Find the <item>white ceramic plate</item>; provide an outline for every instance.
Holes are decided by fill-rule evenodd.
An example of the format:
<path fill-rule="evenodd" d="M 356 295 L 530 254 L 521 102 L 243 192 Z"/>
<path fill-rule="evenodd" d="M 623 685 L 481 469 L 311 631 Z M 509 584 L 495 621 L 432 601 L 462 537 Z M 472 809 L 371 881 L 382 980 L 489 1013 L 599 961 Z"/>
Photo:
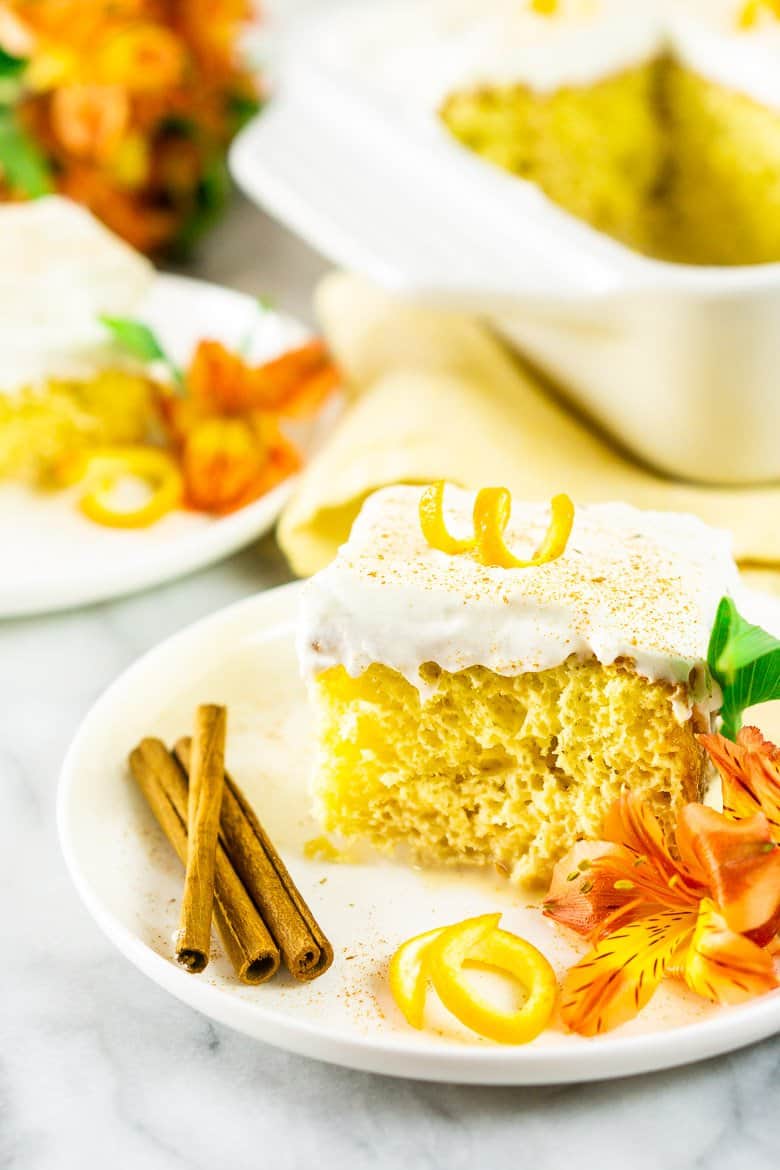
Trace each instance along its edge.
<path fill-rule="evenodd" d="M 86 520 L 75 506 L 75 490 L 48 495 L 15 485 L 0 485 L 0 545 L 5 551 L 0 579 L 0 618 L 53 610 L 109 599 L 177 577 L 227 556 L 271 530 L 294 486 L 290 479 L 257 501 L 231 515 L 217 519 L 182 511 L 173 513 L 148 529 L 126 531 L 103 528 Z M 308 332 L 299 321 L 261 308 L 253 298 L 215 285 L 180 277 L 158 276 L 137 315 L 154 327 L 168 353 L 185 364 L 199 338 L 215 338 L 236 347 L 251 338 L 248 352 L 254 362 L 269 359 L 306 339 Z M 309 452 L 327 430 L 335 412 L 329 405 L 318 422 L 298 428 L 294 437 Z"/>
<path fill-rule="evenodd" d="M 312 749 L 309 714 L 295 659 L 293 639 L 299 584 L 244 601 L 189 628 L 148 654 L 115 683 L 88 715 L 66 759 L 59 792 L 59 831 L 68 868 L 84 902 L 104 932 L 131 961 L 157 983 L 208 1016 L 266 1042 L 319 1059 L 380 1073 L 452 1082 L 511 1084 L 570 1082 L 631 1074 L 685 1063 L 743 1046 L 780 1030 L 780 993 L 735 1008 L 717 1009 L 672 984 L 663 987 L 639 1019 L 607 1036 L 590 1041 L 552 1029 L 526 1048 L 496 1047 L 464 1031 L 440 1009 L 432 1013 L 438 1031 L 418 1033 L 408 1027 L 389 997 L 386 981 L 387 961 L 400 941 L 421 931 L 477 913 L 501 910 L 507 927 L 529 937 L 561 971 L 578 953 L 527 899 L 494 874 L 423 871 L 366 857 L 344 864 L 305 859 L 302 846 L 320 832 L 307 813 L 306 780 Z M 143 735 L 156 734 L 169 741 L 188 731 L 195 706 L 206 700 L 229 705 L 229 766 L 249 796 L 335 948 L 333 968 L 311 985 L 296 985 L 284 975 L 257 989 L 240 985 L 216 942 L 208 970 L 199 978 L 181 971 L 172 960 L 172 935 L 176 926 L 182 874 L 178 863 L 135 788 L 125 765 L 127 753 Z M 780 629 L 780 605 L 772 601 L 760 615 Z"/>

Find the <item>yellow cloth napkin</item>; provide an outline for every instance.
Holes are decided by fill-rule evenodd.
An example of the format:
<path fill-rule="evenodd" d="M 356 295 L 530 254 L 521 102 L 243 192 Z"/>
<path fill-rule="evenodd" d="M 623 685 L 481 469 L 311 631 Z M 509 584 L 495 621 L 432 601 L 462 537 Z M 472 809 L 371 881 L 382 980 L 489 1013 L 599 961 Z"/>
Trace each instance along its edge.
<path fill-rule="evenodd" d="M 699 487 L 670 481 L 635 463 L 547 393 L 486 328 L 468 316 L 437 312 L 396 300 L 356 276 L 337 273 L 326 278 L 317 292 L 316 306 L 324 334 L 344 372 L 354 400 L 332 437 L 308 466 L 280 522 L 279 541 L 294 570 L 305 577 L 327 564 L 346 537 L 364 498 L 379 487 L 396 482 L 423 483 L 442 478 L 469 487 L 504 485 L 520 499 L 545 500 L 565 491 L 578 503 L 621 499 L 644 508 L 693 512 L 710 524 L 732 530 L 736 558 L 756 569 L 780 568 L 780 487 L 744 489 Z"/>

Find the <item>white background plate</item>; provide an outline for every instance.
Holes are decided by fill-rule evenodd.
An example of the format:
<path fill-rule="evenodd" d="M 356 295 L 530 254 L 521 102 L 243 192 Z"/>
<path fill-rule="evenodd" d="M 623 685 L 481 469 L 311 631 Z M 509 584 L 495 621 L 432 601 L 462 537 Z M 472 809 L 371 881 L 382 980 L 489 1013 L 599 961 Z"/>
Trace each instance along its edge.
<path fill-rule="evenodd" d="M 307 813 L 306 782 L 312 747 L 309 714 L 293 651 L 298 585 L 250 598 L 185 630 L 144 657 L 111 687 L 84 721 L 65 762 L 59 793 L 59 830 L 67 864 L 81 897 L 105 933 L 137 967 L 176 996 L 211 1017 L 259 1039 L 319 1059 L 381 1073 L 452 1082 L 518 1084 L 584 1081 L 666 1068 L 735 1049 L 780 1030 L 779 992 L 736 1008 L 718 1010 L 670 982 L 636 1021 L 605 1037 L 588 1041 L 553 1027 L 527 1048 L 494 1047 L 462 1030 L 441 1009 L 430 1014 L 438 1031 L 413 1032 L 395 1009 L 386 987 L 387 962 L 398 942 L 418 932 L 477 913 L 501 910 L 504 925 L 536 942 L 560 971 L 579 954 L 527 899 L 494 874 L 423 871 L 366 857 L 344 865 L 303 858 L 303 845 L 320 832 Z M 155 733 L 170 741 L 189 730 L 195 705 L 206 700 L 229 705 L 229 766 L 249 796 L 336 949 L 334 967 L 313 985 L 295 985 L 285 975 L 257 989 L 240 986 L 217 943 L 205 975 L 193 977 L 180 970 L 170 958 L 181 887 L 181 868 L 134 787 L 125 764 L 127 753 L 142 736 Z M 780 629 L 780 608 L 774 600 L 756 597 L 756 619 Z"/>
<path fill-rule="evenodd" d="M 271 530 L 294 486 L 292 478 L 236 513 L 218 518 L 178 510 L 147 529 L 124 531 L 100 527 L 86 520 L 75 507 L 76 490 L 46 495 L 15 485 L 0 485 L 0 546 L 5 550 L 0 577 L 0 618 L 65 608 L 111 598 L 173 579 L 225 557 Z M 295 319 L 262 309 L 254 298 L 211 284 L 175 276 L 158 276 L 137 314 L 154 327 L 169 355 L 185 365 L 198 340 L 212 337 L 237 348 L 251 335 L 250 359 L 261 362 L 305 341 L 309 331 Z M 312 448 L 326 430 L 335 412 L 328 406 L 319 423 L 301 428 L 294 434 L 305 451 Z"/>

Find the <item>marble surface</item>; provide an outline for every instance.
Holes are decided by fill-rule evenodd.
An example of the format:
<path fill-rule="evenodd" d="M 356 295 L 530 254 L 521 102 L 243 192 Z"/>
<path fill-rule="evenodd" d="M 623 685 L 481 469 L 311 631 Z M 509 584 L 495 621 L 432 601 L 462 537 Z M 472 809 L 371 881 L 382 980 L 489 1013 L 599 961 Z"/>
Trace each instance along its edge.
<path fill-rule="evenodd" d="M 349 1170 L 446 1167 L 450 1170 L 492 1170 L 499 1167 L 665 1170 L 775 1170 L 780 1143 L 780 1040 L 679 1071 L 590 1086 L 522 1090 L 473 1088 L 395 1081 L 328 1067 L 263 1046 L 204 1019 L 149 982 L 112 949 L 80 905 L 65 871 L 55 836 L 55 790 L 61 760 L 78 723 L 102 690 L 137 656 L 177 630 L 224 605 L 287 580 L 287 569 L 269 539 L 215 568 L 136 597 L 62 615 L 0 624 L 0 887 L 3 909 L 0 972 L 0 1170 L 142 1170 L 246 1170 L 268 1163 L 280 1170 L 311 1166 Z M 278 306 L 308 316 L 310 288 L 325 267 L 321 260 L 240 200 L 228 222 L 214 234 L 196 274 L 274 298 Z"/>

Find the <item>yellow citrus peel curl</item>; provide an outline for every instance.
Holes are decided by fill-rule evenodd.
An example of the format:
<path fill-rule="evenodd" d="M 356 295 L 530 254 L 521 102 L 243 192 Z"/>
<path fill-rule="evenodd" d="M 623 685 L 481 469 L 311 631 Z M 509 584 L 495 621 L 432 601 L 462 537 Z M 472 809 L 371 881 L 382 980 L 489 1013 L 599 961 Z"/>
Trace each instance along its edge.
<path fill-rule="evenodd" d="M 457 555 L 472 550 L 475 546 L 475 539 L 460 540 L 453 538 L 448 531 L 443 512 L 445 481 L 439 481 L 429 486 L 424 492 L 419 503 L 419 517 L 423 534 L 427 542 L 431 547 L 451 555 Z"/>
<path fill-rule="evenodd" d="M 131 529 L 150 526 L 181 503 L 183 492 L 183 480 L 175 460 L 163 450 L 140 446 L 136 447 L 110 447 L 98 450 L 87 457 L 85 468 L 86 489 L 78 504 L 82 513 L 93 522 L 109 527 Z M 139 507 L 128 509 L 118 508 L 114 502 L 114 494 L 120 482 L 128 478 L 140 480 L 149 488 L 149 496 Z"/>
<path fill-rule="evenodd" d="M 430 547 L 451 555 L 473 551 L 477 560 L 484 566 L 506 568 L 526 568 L 537 567 L 558 559 L 565 551 L 572 531 L 575 507 L 567 494 L 556 495 L 551 502 L 551 518 L 547 533 L 531 559 L 516 558 L 505 543 L 504 536 L 511 514 L 511 494 L 505 487 L 483 488 L 477 494 L 473 511 L 474 539 L 457 539 L 451 536 L 447 528 L 443 512 L 445 483 L 440 481 L 426 488 L 420 500 L 419 515 L 423 534 Z"/>
<path fill-rule="evenodd" d="M 533 945 L 516 935 L 499 929 L 499 913 L 468 919 L 456 925 L 432 930 L 409 940 L 396 951 L 390 963 L 389 982 L 394 999 L 410 1025 L 422 1029 L 428 984 L 432 983 L 443 1004 L 462 1023 L 480 1035 L 499 1043 L 522 1044 L 533 1040 L 547 1026 L 554 1007 L 557 991 L 555 975 L 548 961 Z M 473 989 L 464 978 L 465 966 L 475 966 L 503 972 L 518 982 L 527 992 L 526 1002 L 516 1011 L 503 1011 Z"/>

